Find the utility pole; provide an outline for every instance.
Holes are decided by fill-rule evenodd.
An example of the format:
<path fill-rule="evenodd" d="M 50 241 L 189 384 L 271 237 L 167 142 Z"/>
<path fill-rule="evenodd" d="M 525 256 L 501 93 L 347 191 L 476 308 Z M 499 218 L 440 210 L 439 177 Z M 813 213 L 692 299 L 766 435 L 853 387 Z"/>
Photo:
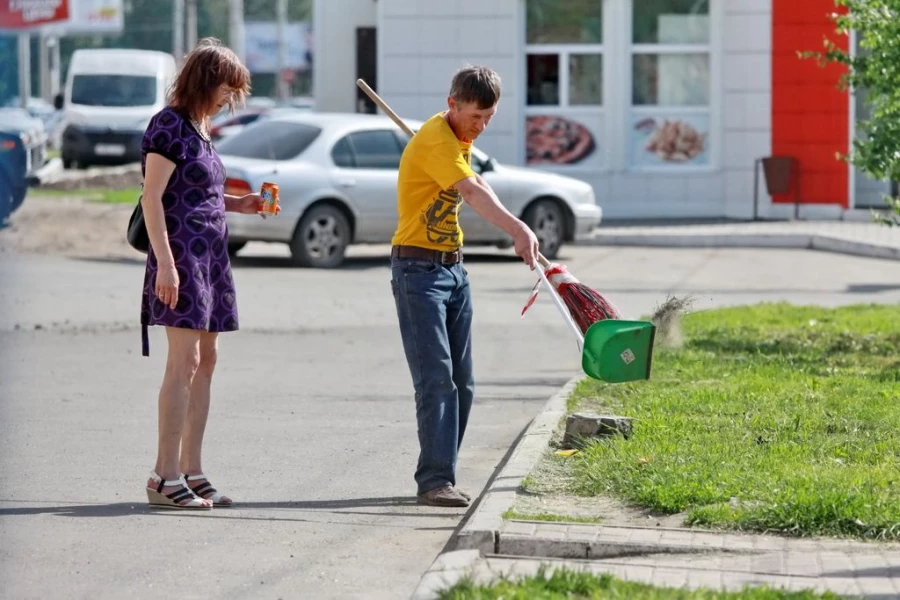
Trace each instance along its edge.
<path fill-rule="evenodd" d="M 246 61 L 244 17 L 244 7 L 243 0 L 229 0 L 229 46 L 243 63 Z"/>
<path fill-rule="evenodd" d="M 19 33 L 18 38 L 18 59 L 19 65 L 18 69 L 19 75 L 18 81 L 20 102 L 22 108 L 26 108 L 30 99 L 31 91 L 31 64 L 30 37 L 30 33 Z"/>
<path fill-rule="evenodd" d="M 185 26 L 184 25 L 185 0 L 173 0 L 173 54 L 177 63 L 180 63 L 185 54 L 184 35 Z"/>
<path fill-rule="evenodd" d="M 278 60 L 276 79 L 278 83 L 277 87 L 279 99 L 287 99 L 290 95 L 290 84 L 285 78 L 287 66 L 287 41 L 286 36 L 287 14 L 287 0 L 277 0 L 276 7 L 277 30 Z"/>
<path fill-rule="evenodd" d="M 39 67 L 38 71 L 39 83 L 39 95 L 42 99 L 47 100 L 51 99 L 50 88 L 50 71 L 49 73 L 50 61 L 49 42 L 51 38 L 46 32 L 41 31 L 38 38 L 39 42 L 38 48 L 39 54 Z"/>
<path fill-rule="evenodd" d="M 48 39 L 49 53 L 49 96 L 48 100 L 52 102 L 60 91 L 61 69 L 61 62 L 60 41 L 58 36 L 54 35 Z"/>
<path fill-rule="evenodd" d="M 192 51 L 197 45 L 197 0 L 186 0 L 186 7 L 187 11 L 186 20 L 187 31 L 186 36 L 186 46 L 188 52 Z"/>

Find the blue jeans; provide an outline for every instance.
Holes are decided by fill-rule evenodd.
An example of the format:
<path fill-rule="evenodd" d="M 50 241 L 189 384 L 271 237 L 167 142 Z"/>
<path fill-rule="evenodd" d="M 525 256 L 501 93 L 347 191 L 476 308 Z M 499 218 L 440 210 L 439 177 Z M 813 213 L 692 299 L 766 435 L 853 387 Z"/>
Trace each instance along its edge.
<path fill-rule="evenodd" d="M 415 476 L 419 494 L 447 485 L 456 485 L 455 474 L 458 453 L 466 428 L 474 396 L 471 332 L 473 310 L 468 277 L 462 263 L 443 265 L 426 260 L 393 258 L 391 283 L 398 314 L 401 336 L 414 387 L 420 453 Z"/>

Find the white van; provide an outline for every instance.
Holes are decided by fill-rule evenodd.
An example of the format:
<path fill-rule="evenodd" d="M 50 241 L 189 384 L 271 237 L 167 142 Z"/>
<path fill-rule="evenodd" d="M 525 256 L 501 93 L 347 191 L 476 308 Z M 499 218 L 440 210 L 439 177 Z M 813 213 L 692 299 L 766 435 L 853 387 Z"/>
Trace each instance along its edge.
<path fill-rule="evenodd" d="M 65 122 L 61 145 L 61 157 L 66 168 L 76 165 L 83 168 L 95 164 L 121 164 L 140 160 L 140 143 L 150 117 L 166 105 L 167 93 L 176 73 L 176 62 L 171 54 L 157 51 L 117 49 L 82 49 L 74 51 L 68 70 L 64 100 Z"/>

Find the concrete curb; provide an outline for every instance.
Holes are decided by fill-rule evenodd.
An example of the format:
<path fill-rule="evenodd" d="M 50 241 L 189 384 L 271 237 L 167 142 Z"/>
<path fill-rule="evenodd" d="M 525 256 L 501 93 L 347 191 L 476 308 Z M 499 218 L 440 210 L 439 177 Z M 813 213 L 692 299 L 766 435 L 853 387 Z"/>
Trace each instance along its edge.
<path fill-rule="evenodd" d="M 437 597 L 439 591 L 451 587 L 464 577 L 472 573 L 476 564 L 482 559 L 481 554 L 478 550 L 458 550 L 440 554 L 425 573 L 411 596 L 409 600 L 432 600 Z"/>
<path fill-rule="evenodd" d="M 688 233 L 684 234 L 652 233 L 620 233 L 600 234 L 593 238 L 579 241 L 575 245 L 588 246 L 640 246 L 663 247 L 705 248 L 725 247 L 740 248 L 794 248 L 820 250 L 874 258 L 900 260 L 900 247 L 847 239 L 840 236 L 816 233 L 749 233 L 732 232 L 728 233 Z"/>
<path fill-rule="evenodd" d="M 474 514 L 456 536 L 453 550 L 476 550 L 486 555 L 499 553 L 499 533 L 503 524 L 503 514 L 511 508 L 516 498 L 517 491 L 523 479 L 528 475 L 547 449 L 550 440 L 560 420 L 565 416 L 567 399 L 583 376 L 579 376 L 572 379 L 547 401 L 542 410 L 530 424 L 516 446 L 507 463 L 482 496 Z"/>
<path fill-rule="evenodd" d="M 514 504 L 521 484 L 548 450 L 549 443 L 560 422 L 567 413 L 567 400 L 578 383 L 586 377 L 579 376 L 574 378 L 550 398 L 522 435 L 506 463 L 481 498 L 473 514 L 448 546 L 448 551 L 477 550 L 482 556 L 501 555 L 547 558 L 600 558 L 664 552 L 674 554 L 703 552 L 712 549 L 726 551 L 720 534 L 679 529 L 667 530 L 656 528 L 605 526 L 556 522 L 507 521 L 502 517 Z"/>

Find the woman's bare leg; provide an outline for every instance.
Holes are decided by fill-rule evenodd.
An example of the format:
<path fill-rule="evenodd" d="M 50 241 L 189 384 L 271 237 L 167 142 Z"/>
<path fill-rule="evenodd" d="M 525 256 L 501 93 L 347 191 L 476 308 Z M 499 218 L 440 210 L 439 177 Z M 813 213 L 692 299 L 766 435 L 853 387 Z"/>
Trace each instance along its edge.
<path fill-rule="evenodd" d="M 218 343 L 218 334 L 213 332 L 201 332 L 199 346 L 200 356 L 198 368 L 194 376 L 190 391 L 190 398 L 184 432 L 182 439 L 181 466 L 182 472 L 189 475 L 195 475 L 203 473 L 202 462 L 202 444 L 210 406 L 211 382 L 217 361 Z M 201 484 L 206 480 L 195 480 L 188 483 L 194 488 Z M 227 502 L 228 498 L 221 499 Z"/>
<path fill-rule="evenodd" d="M 160 477 L 166 480 L 177 480 L 181 473 L 179 469 L 182 437 L 188 412 L 191 386 L 200 362 L 200 332 L 195 330 L 167 327 L 168 353 L 165 373 L 159 396 L 158 453 L 155 470 Z M 162 491 L 167 493 L 177 490 L 176 486 L 166 486 Z M 147 485 L 155 489 L 157 484 L 150 478 Z M 185 500 L 182 504 L 189 502 Z"/>

